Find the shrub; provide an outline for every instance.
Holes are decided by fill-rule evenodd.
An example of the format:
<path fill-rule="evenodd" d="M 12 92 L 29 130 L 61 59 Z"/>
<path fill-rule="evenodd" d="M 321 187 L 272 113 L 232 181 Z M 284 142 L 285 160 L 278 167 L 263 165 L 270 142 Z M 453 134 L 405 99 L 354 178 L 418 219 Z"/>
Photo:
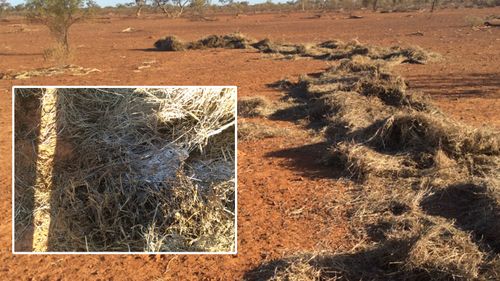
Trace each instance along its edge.
<path fill-rule="evenodd" d="M 69 29 L 73 24 L 87 16 L 88 16 L 95 4 L 92 0 L 27 0 L 26 6 L 28 11 L 27 16 L 29 20 L 42 23 L 48 27 L 51 33 L 57 42 L 64 49 L 66 56 L 69 52 Z"/>

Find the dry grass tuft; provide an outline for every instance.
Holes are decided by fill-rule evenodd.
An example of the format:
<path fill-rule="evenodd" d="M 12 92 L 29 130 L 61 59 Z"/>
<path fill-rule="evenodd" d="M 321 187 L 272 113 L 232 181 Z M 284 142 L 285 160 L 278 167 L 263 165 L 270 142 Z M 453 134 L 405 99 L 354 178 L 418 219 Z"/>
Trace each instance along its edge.
<path fill-rule="evenodd" d="M 274 107 L 268 99 L 264 97 L 251 97 L 247 98 L 240 98 L 238 101 L 238 105 L 237 107 L 238 111 L 238 115 L 242 117 L 263 117 L 268 115 L 274 112 Z"/>
<path fill-rule="evenodd" d="M 314 266 L 310 264 L 307 258 L 303 257 L 299 257 L 299 258 L 295 260 L 291 260 L 290 263 L 285 266 L 282 270 L 277 270 L 275 275 L 268 280 L 277 281 L 311 281 L 320 280 L 321 274 L 321 270 Z"/>
<path fill-rule="evenodd" d="M 268 138 L 281 137 L 289 136 L 290 134 L 289 130 L 285 128 L 281 128 L 273 127 L 263 124 L 254 122 L 243 121 L 239 121 L 238 126 L 238 139 L 244 141 L 248 141 L 264 139 Z"/>

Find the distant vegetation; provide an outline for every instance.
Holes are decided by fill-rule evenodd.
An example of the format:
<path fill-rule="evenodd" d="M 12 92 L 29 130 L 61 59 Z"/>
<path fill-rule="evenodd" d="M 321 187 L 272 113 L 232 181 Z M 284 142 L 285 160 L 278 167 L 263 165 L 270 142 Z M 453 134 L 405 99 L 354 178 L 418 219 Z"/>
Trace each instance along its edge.
<path fill-rule="evenodd" d="M 123 4 L 117 4 L 114 6 L 96 7 L 98 13 L 103 14 L 110 13 L 134 15 L 140 16 L 144 14 L 161 13 L 170 18 L 175 18 L 184 16 L 188 17 L 208 15 L 227 14 L 250 14 L 268 12 L 281 12 L 304 11 L 318 12 L 327 11 L 344 11 L 351 12 L 356 10 L 367 9 L 383 12 L 401 12 L 424 9 L 429 10 L 442 8 L 475 7 L 491 7 L 500 6 L 500 0 L 363 0 L 359 1 L 355 0 L 292 0 L 285 3 L 275 3 L 271 0 L 262 3 L 252 4 L 248 1 L 220 0 L 216 1 L 208 0 L 137 0 Z M 0 16 L 7 13 L 15 15 L 20 15 L 25 14 L 31 0 L 27 0 L 26 4 L 21 4 L 14 6 L 10 5 L 6 0 L 0 0 Z M 73 0 L 68 2 L 80 2 L 82 1 Z"/>

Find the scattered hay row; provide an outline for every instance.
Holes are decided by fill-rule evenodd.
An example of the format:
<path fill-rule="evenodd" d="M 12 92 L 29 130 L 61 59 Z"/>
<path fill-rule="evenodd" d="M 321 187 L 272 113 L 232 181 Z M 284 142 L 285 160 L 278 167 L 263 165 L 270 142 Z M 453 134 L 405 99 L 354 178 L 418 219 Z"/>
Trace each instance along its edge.
<path fill-rule="evenodd" d="M 57 96 L 57 121 L 50 126 L 57 129 L 57 144 L 52 178 L 53 186 L 50 210 L 51 218 L 48 251 L 152 251 L 156 252 L 175 251 L 234 251 L 235 233 L 235 192 L 234 165 L 235 91 L 230 88 L 204 89 L 59 89 Z M 16 213 L 22 213 L 23 208 L 28 208 L 21 195 L 27 192 L 24 185 L 17 187 L 18 183 L 28 182 L 26 175 L 16 169 Z M 17 90 L 38 99 L 38 92 L 31 93 L 28 88 Z M 23 230 L 22 223 L 16 221 L 16 232 Z M 23 152 L 16 150 L 16 160 Z M 26 225 L 31 218 L 24 217 Z"/>
<path fill-rule="evenodd" d="M 267 38 L 259 41 L 250 38 L 240 33 L 233 33 L 225 35 L 210 35 L 199 40 L 191 42 L 184 42 L 175 36 L 168 36 L 162 39 L 157 40 L 154 44 L 155 48 L 160 51 L 178 51 L 198 49 L 216 48 L 237 49 L 247 49 L 251 48 L 256 49 L 260 52 L 268 54 L 277 54 L 287 59 L 292 59 L 298 57 L 305 57 L 323 60 L 337 60 L 349 58 L 359 55 L 365 56 L 370 58 L 391 61 L 398 61 L 402 63 L 409 63 L 424 64 L 429 61 L 437 59 L 437 54 L 428 52 L 419 47 L 403 47 L 397 46 L 389 48 L 375 47 L 362 44 L 355 40 L 345 43 L 338 40 L 331 40 L 316 44 L 298 44 L 278 43 L 274 42 Z"/>
<path fill-rule="evenodd" d="M 351 49 L 358 54 L 342 60 L 335 66 L 318 75 L 301 77 L 298 83 L 281 82 L 276 84 L 286 86 L 297 103 L 307 110 L 309 120 L 322 127 L 326 140 L 331 144 L 326 161 L 334 169 L 344 171 L 344 175 L 356 183 L 349 206 L 352 236 L 357 246 L 351 250 L 313 255 L 303 255 L 265 264 L 247 274 L 249 280 L 493 280 L 500 278 L 499 256 L 500 240 L 497 233 L 500 228 L 500 186 L 497 178 L 500 173 L 500 132 L 489 129 L 477 129 L 454 121 L 434 107 L 426 97 L 408 90 L 405 81 L 391 71 L 392 61 L 387 61 L 389 54 L 373 56 L 358 47 Z"/>
<path fill-rule="evenodd" d="M 92 73 L 96 72 L 100 72 L 100 70 L 95 68 L 85 68 L 80 66 L 74 65 L 65 65 L 63 66 L 52 67 L 44 68 L 40 68 L 32 70 L 22 71 L 15 73 L 0 73 L 0 79 L 12 80 L 27 79 L 34 77 L 45 77 L 58 75 L 69 74 L 75 76 L 83 76 Z"/>

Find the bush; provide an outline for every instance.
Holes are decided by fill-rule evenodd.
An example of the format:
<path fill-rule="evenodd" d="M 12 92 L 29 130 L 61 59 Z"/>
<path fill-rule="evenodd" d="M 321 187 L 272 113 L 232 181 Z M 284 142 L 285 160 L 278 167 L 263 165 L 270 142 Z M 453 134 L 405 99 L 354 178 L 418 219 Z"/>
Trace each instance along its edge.
<path fill-rule="evenodd" d="M 26 5 L 28 11 L 27 16 L 29 20 L 42 23 L 48 27 L 51 33 L 57 42 L 64 50 L 67 55 L 69 52 L 69 29 L 73 24 L 87 16 L 95 5 L 95 3 L 91 0 L 27 0 Z"/>

